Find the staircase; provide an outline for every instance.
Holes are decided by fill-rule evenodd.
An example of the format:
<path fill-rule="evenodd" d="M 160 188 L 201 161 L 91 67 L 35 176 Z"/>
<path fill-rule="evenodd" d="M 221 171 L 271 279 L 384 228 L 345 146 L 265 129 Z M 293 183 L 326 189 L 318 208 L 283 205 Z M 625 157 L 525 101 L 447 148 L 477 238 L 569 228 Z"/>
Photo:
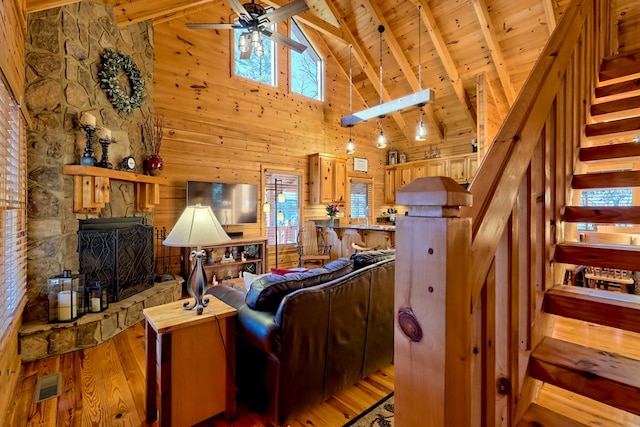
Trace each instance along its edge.
<path fill-rule="evenodd" d="M 592 348 L 546 336 L 530 355 L 529 375 L 538 380 L 609 405 L 614 408 L 640 416 L 640 361 L 596 348 Z M 588 146 L 580 148 L 578 170 L 586 169 L 597 170 L 599 165 L 629 164 L 640 159 L 640 50 L 605 58 L 599 73 L 599 84 L 595 91 L 596 102 L 590 107 L 591 123 L 586 125 L 585 133 Z M 573 286 L 559 285 L 544 293 L 543 312 L 640 334 L 640 295 Z M 630 246 L 576 242 L 565 242 L 556 245 L 554 259 L 556 263 L 606 267 L 640 272 L 640 246 Z M 570 223 L 625 224 L 640 224 L 640 206 L 622 207 L 591 207 L 565 206 L 562 217 L 567 229 L 571 228 Z M 573 190 L 640 187 L 640 170 L 623 170 L 575 174 L 570 185 Z M 593 419 L 588 425 L 577 422 L 532 403 L 518 425 L 535 426 L 607 425 Z"/>

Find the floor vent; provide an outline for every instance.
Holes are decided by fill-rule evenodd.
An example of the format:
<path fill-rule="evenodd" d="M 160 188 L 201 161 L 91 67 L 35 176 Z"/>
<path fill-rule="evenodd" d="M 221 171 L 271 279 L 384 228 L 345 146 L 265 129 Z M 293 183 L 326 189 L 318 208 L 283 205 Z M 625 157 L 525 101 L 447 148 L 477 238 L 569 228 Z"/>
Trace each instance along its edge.
<path fill-rule="evenodd" d="M 39 378 L 37 381 L 34 396 L 34 403 L 38 403 L 45 400 L 55 397 L 59 396 L 61 392 L 60 373 L 54 374 Z"/>

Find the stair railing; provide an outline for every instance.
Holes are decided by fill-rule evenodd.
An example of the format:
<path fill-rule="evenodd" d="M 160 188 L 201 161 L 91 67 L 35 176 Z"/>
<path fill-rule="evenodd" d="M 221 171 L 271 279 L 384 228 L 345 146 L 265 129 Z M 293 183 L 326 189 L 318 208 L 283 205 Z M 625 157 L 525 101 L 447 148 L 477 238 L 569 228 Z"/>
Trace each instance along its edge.
<path fill-rule="evenodd" d="M 398 191 L 397 202 L 408 207 L 408 216 L 397 218 L 396 238 L 395 419 L 398 427 L 427 426 L 515 425 L 540 390 L 541 384 L 527 376 L 527 364 L 530 352 L 550 330 L 553 322 L 539 310 L 545 290 L 563 281 L 564 267 L 553 262 L 554 247 L 570 232 L 561 220 L 561 207 L 571 203 L 570 181 L 576 162 L 599 65 L 603 57 L 612 53 L 610 9 L 609 0 L 573 0 L 548 42 L 485 157 L 469 190 L 473 198 L 472 207 L 466 192 L 449 178 L 419 178 Z"/>

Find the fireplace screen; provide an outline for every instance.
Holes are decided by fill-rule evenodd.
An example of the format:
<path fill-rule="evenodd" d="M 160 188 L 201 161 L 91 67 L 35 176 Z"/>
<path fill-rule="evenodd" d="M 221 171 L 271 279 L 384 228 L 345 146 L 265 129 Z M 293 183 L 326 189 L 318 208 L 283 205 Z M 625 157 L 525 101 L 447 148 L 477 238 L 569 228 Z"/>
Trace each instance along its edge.
<path fill-rule="evenodd" d="M 153 227 L 141 224 L 142 219 L 138 218 L 105 219 L 80 221 L 79 240 L 78 247 L 80 266 L 80 272 L 85 274 L 87 283 L 98 281 L 107 289 L 109 302 L 115 302 L 119 301 L 153 286 Z"/>

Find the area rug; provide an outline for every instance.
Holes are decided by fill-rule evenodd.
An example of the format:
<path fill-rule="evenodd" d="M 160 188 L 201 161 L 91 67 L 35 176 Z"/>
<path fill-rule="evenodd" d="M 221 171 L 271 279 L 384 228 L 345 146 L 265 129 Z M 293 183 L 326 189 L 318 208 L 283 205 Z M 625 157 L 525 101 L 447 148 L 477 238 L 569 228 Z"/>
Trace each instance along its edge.
<path fill-rule="evenodd" d="M 344 425 L 343 427 L 394 427 L 394 397 L 392 392 L 368 409 Z"/>

